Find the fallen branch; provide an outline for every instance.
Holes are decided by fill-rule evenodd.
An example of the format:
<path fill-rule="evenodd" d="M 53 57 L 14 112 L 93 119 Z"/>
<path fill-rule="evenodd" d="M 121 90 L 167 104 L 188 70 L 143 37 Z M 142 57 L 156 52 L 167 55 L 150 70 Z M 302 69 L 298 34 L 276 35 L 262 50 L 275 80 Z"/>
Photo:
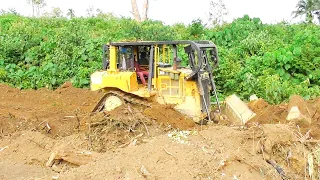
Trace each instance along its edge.
<path fill-rule="evenodd" d="M 80 125 L 80 120 L 77 114 L 76 113 L 77 125 L 78 132 L 80 132 L 80 128 L 81 124 Z"/>
<path fill-rule="evenodd" d="M 88 132 L 89 130 L 88 135 L 88 147 L 89 145 L 88 149 L 91 150 L 93 149 L 92 145 L 91 132 L 91 122 L 90 120 L 88 127 Z"/>
<path fill-rule="evenodd" d="M 90 125 L 89 125 L 91 128 L 103 125 L 107 125 L 109 122 L 109 120 L 103 120 L 105 121 L 101 121 L 94 123 L 90 123 Z"/>
<path fill-rule="evenodd" d="M 312 139 L 308 140 L 305 140 L 304 143 L 320 143 L 320 140 Z M 301 140 L 296 140 L 296 142 L 301 142 Z"/>
<path fill-rule="evenodd" d="M 239 159 L 240 161 L 249 166 L 257 171 L 258 171 L 258 169 L 250 163 L 243 157 L 239 156 L 236 154 L 232 153 L 235 157 Z"/>
<path fill-rule="evenodd" d="M 51 130 L 51 128 L 48 122 L 46 124 L 47 129 L 48 128 L 47 132 L 48 134 Z"/>
<path fill-rule="evenodd" d="M 47 121 L 46 126 L 50 131 L 51 129 L 51 128 L 48 122 Z"/>
<path fill-rule="evenodd" d="M 1 147 L 0 152 L 8 148 L 8 146 L 6 146 L 2 148 Z"/>
<path fill-rule="evenodd" d="M 199 134 L 199 135 L 207 141 L 208 141 L 208 138 L 204 136 L 200 131 Z"/>
<path fill-rule="evenodd" d="M 164 148 L 163 149 L 167 154 L 171 156 L 175 159 L 177 160 L 177 159 L 173 154 L 169 152 Z"/>
<path fill-rule="evenodd" d="M 142 120 L 141 122 L 144 126 L 148 135 L 149 137 L 150 135 L 149 131 L 146 125 Z"/>
<path fill-rule="evenodd" d="M 46 166 L 51 167 L 54 163 L 55 160 L 63 160 L 68 162 L 79 166 L 82 165 L 87 164 L 92 161 L 99 156 L 98 155 L 98 154 L 93 152 L 85 151 L 76 151 L 72 149 L 67 148 L 63 148 L 53 152 L 51 154 L 48 161 L 47 160 Z"/>
<path fill-rule="evenodd" d="M 142 165 L 140 169 L 141 174 L 145 177 L 147 176 L 151 176 L 152 174 L 146 169 L 144 165 Z"/>
<path fill-rule="evenodd" d="M 122 148 L 130 144 L 135 140 L 138 138 L 143 136 L 143 133 L 140 134 L 136 136 L 126 143 L 119 146 L 117 147 Z"/>
<path fill-rule="evenodd" d="M 270 164 L 276 169 L 279 174 L 280 174 L 281 178 L 285 180 L 285 179 L 289 179 L 285 176 L 285 173 L 283 169 L 284 168 L 282 168 L 278 165 L 272 160 L 266 160 L 266 162 Z"/>
<path fill-rule="evenodd" d="M 150 135 L 149 131 L 146 125 L 140 117 L 137 118 L 140 120 L 139 123 L 142 123 L 144 126 L 149 137 Z M 130 112 L 134 119 L 135 118 L 137 117 L 133 111 L 132 110 L 129 104 L 127 106 L 128 111 Z"/>
<path fill-rule="evenodd" d="M 312 117 L 312 120 L 314 118 L 318 111 L 318 109 L 317 109 Z"/>

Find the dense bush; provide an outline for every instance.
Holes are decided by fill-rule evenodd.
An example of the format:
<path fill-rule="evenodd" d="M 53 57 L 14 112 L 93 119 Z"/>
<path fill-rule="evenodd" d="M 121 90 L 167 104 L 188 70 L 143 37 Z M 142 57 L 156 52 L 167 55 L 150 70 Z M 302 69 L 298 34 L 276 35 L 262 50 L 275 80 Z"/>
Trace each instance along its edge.
<path fill-rule="evenodd" d="M 218 47 L 220 59 L 220 68 L 214 71 L 221 98 L 231 94 L 236 93 L 247 99 L 252 93 L 265 98 L 272 103 L 279 103 L 289 98 L 290 94 L 299 94 L 307 98 L 320 95 L 320 30 L 319 26 L 308 24 L 290 25 L 283 23 L 272 25 L 263 24 L 258 18 L 251 19 L 247 15 L 231 23 L 211 29 L 205 28 L 199 20 L 187 26 L 180 24 L 166 26 L 157 21 L 149 21 L 138 23 L 130 19 L 107 16 L 100 18 L 74 18 L 70 20 L 62 18 L 30 18 L 12 15 L 1 15 L 0 20 L 0 82 L 4 82 L 20 88 L 39 88 L 44 87 L 55 88 L 70 79 L 76 87 L 89 87 L 89 75 L 101 67 L 101 45 L 109 41 L 130 40 L 165 40 L 188 39 L 194 40 L 199 39 L 212 40 Z"/>
<path fill-rule="evenodd" d="M 208 31 L 208 38 L 215 42 L 220 49 L 221 65 L 217 72 L 217 77 L 219 85 L 219 89 L 225 94 L 229 94 L 235 92 L 246 98 L 252 94 L 256 94 L 267 99 L 270 103 L 279 103 L 288 98 L 293 94 L 299 94 L 306 98 L 314 97 L 320 94 L 320 30 L 319 26 L 302 24 L 298 25 L 290 25 L 283 23 L 272 25 L 263 24 L 259 19 L 251 19 L 246 16 L 220 28 Z"/>

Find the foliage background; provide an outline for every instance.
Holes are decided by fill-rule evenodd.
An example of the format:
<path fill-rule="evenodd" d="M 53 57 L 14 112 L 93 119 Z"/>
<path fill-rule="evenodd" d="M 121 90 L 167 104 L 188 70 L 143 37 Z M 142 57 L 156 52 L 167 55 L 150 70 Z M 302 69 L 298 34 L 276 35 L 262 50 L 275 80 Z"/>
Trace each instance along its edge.
<path fill-rule="evenodd" d="M 304 23 L 291 25 L 284 23 L 271 25 L 262 23 L 259 19 L 246 16 L 235 20 L 231 23 L 213 28 L 205 28 L 201 22 L 196 20 L 189 25 L 177 24 L 170 26 L 163 25 L 162 22 L 149 20 L 139 23 L 131 19 L 114 17 L 110 15 L 92 18 L 31 18 L 9 14 L 0 16 L 0 81 L 22 89 L 29 88 L 35 89 L 45 87 L 54 89 L 66 81 L 71 80 L 76 87 L 89 87 L 89 78 L 91 73 L 101 68 L 101 52 L 102 44 L 110 41 L 131 40 L 168 40 L 187 39 L 196 40 L 200 39 L 213 41 L 218 46 L 220 61 L 220 67 L 214 71 L 220 98 L 235 93 L 247 99 L 252 93 L 264 98 L 271 103 L 280 103 L 288 99 L 293 94 L 300 94 L 307 99 L 320 95 L 320 29 L 318 25 Z"/>

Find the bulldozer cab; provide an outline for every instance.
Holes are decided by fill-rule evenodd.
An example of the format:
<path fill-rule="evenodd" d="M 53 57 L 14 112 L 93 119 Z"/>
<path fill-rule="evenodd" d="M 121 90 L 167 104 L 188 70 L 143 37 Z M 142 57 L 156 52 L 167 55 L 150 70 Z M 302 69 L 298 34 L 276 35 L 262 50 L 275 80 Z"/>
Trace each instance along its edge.
<path fill-rule="evenodd" d="M 117 55 L 115 56 L 110 57 L 110 46 L 105 44 L 103 48 L 103 69 L 106 70 L 110 68 L 110 61 L 115 61 L 117 65 L 117 69 L 120 71 L 132 70 L 134 67 L 134 60 L 136 60 L 140 65 L 147 66 L 149 63 L 150 50 L 148 46 L 117 46 Z"/>
<path fill-rule="evenodd" d="M 113 42 L 103 45 L 103 55 L 102 62 L 103 66 L 101 71 L 96 72 L 91 75 L 91 89 L 96 90 L 101 89 L 106 90 L 115 89 L 144 98 L 151 98 L 162 104 L 175 104 L 178 110 L 186 114 L 196 118 L 206 116 L 207 118 L 211 110 L 210 105 L 210 95 L 214 94 L 218 102 L 212 71 L 218 64 L 218 54 L 216 45 L 209 41 L 143 41 L 141 42 Z M 182 62 L 188 66 L 181 66 Z M 178 57 L 179 54 L 184 57 Z"/>

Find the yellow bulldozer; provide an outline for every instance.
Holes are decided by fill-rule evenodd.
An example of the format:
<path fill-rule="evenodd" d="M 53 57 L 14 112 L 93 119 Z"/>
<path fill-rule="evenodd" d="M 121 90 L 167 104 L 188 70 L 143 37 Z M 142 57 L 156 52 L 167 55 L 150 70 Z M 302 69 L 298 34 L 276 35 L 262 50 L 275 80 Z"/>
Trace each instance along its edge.
<path fill-rule="evenodd" d="M 182 41 L 150 41 L 128 42 L 112 42 L 103 45 L 102 69 L 92 74 L 90 80 L 91 90 L 103 90 L 105 93 L 104 97 L 99 101 L 92 112 L 105 111 L 111 111 L 125 103 L 133 103 L 140 104 L 147 107 L 153 102 L 172 105 L 174 109 L 192 119 L 196 122 L 203 120 L 212 120 L 210 115 L 213 110 L 210 99 L 212 95 L 216 100 L 219 112 L 220 108 L 212 72 L 218 65 L 219 60 L 217 48 L 215 44 L 209 41 L 192 41 L 184 40 Z M 184 52 L 185 61 L 177 55 L 182 52 Z M 181 66 L 182 62 L 187 62 L 185 66 Z"/>

